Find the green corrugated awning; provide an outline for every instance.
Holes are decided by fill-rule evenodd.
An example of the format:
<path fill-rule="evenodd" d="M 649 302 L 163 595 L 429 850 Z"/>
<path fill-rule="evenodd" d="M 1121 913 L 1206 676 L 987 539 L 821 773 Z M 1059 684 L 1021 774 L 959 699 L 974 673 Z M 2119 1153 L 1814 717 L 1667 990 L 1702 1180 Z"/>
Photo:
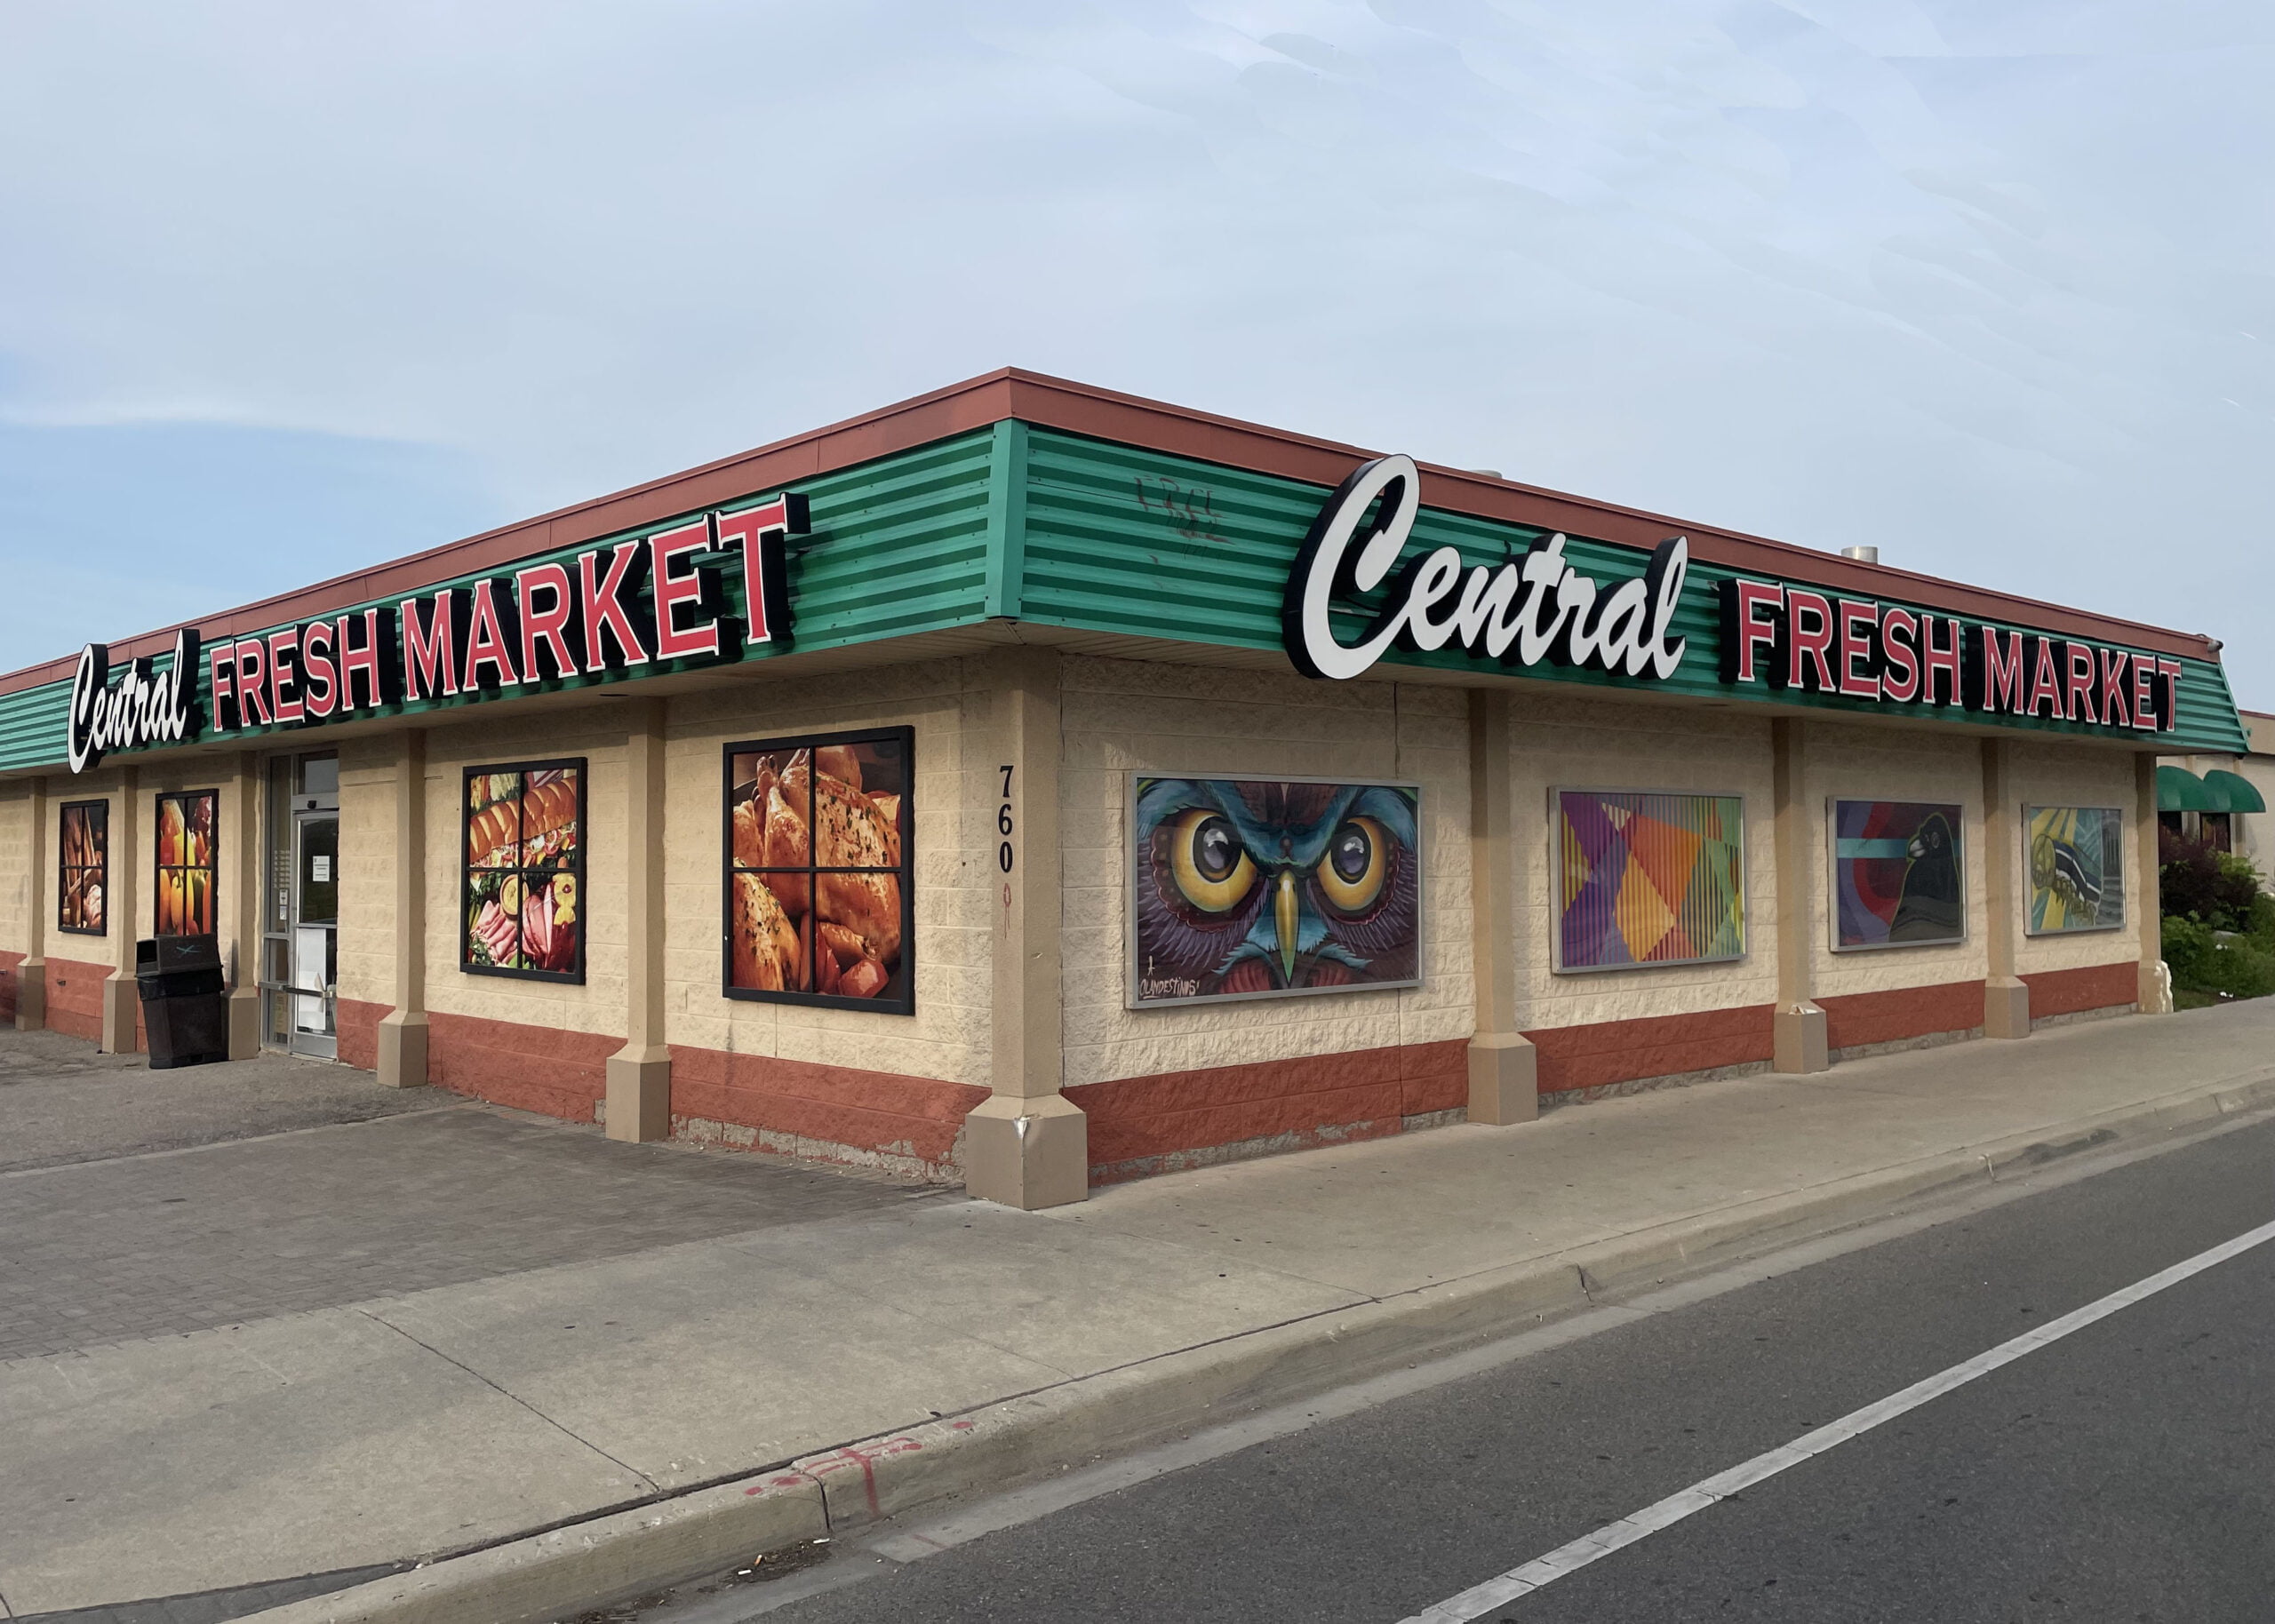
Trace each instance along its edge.
<path fill-rule="evenodd" d="M 2183 768 L 2172 766 L 2159 766 L 2157 770 L 2159 810 L 2163 811 L 2218 812 L 2225 808 L 2204 781 Z"/>
<path fill-rule="evenodd" d="M 2221 803 L 2215 809 L 2236 813 L 2263 812 L 2266 810 L 2264 800 L 2258 789 L 2240 775 L 2223 769 L 2213 769 L 2203 775 L 2203 783 L 2207 790 Z"/>

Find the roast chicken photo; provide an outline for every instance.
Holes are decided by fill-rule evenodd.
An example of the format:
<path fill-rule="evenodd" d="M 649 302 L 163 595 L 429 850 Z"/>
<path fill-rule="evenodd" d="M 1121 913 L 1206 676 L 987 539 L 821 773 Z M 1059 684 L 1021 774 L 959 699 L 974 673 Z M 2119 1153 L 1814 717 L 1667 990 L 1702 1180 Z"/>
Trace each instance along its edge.
<path fill-rule="evenodd" d="M 731 985 L 752 990 L 808 992 L 856 999 L 898 998 L 903 992 L 903 816 L 907 761 L 899 745 L 892 741 L 865 742 L 735 755 L 732 760 L 730 968 Z"/>
<path fill-rule="evenodd" d="M 578 960 L 579 782 L 575 768 L 469 774 L 466 825 L 466 859 L 468 868 L 465 961 L 471 967 L 565 974 L 575 970 Z"/>

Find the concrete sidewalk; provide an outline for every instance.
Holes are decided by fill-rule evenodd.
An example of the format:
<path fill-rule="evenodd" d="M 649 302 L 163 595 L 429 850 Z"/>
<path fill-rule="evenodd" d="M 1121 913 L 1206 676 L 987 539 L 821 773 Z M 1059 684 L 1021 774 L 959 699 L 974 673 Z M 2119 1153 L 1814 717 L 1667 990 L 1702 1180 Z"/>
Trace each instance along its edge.
<path fill-rule="evenodd" d="M 0 1364 L 0 1600 L 16 1618 L 445 1555 L 671 1494 L 687 1498 L 550 1541 L 556 1552 L 659 1529 L 720 1495 L 806 1495 L 843 1517 L 1074 1458 L 1207 1404 L 1284 1397 L 1383 1357 L 1579 1302 L 1577 1269 L 1648 1270 L 1734 1241 L 1852 1221 L 2048 1144 L 2153 1134 L 2274 1096 L 2275 999 L 2168 1017 L 2134 1017 L 2044 1030 L 2024 1043 L 1979 1043 L 1856 1061 L 1814 1079 L 1752 1078 L 1570 1107 L 1518 1128 L 1461 1127 L 1166 1176 L 1099 1191 L 1085 1205 L 1031 1215 L 954 1198 L 864 1204 L 756 1229 L 195 1332 Z M 879 1500 L 882 1451 L 842 1447 L 906 1430 L 906 1462 L 937 1461 Z M 1109 1427 L 1065 1420 L 1103 1393 L 1120 1407 Z M 535 1544 L 473 1560 L 499 1570 L 544 1554 Z M 342 1598 L 341 1617 L 387 1616 L 383 1600 Z M 973 1441 L 962 1477 L 950 1463 L 957 1438 Z M 675 1152 L 595 1144 L 626 1158 Z M 612 1572 L 638 1578 L 627 1545 Z"/>

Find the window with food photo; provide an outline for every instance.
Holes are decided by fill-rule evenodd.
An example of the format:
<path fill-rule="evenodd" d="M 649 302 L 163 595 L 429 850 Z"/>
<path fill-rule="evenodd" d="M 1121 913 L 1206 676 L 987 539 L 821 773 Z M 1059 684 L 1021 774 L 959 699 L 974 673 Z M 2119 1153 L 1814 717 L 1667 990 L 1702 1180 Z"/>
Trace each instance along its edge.
<path fill-rule="evenodd" d="M 578 983 L 584 978 L 581 917 L 585 761 L 579 759 L 469 768 L 465 775 L 462 968 L 469 973 Z"/>
<path fill-rule="evenodd" d="M 100 935 L 107 933 L 106 904 L 108 883 L 108 800 L 66 802 L 60 808 L 58 928 L 66 933 Z"/>
<path fill-rule="evenodd" d="M 912 1013 L 913 1006 L 911 854 L 913 729 L 900 729 L 738 744 L 725 751 L 726 812 L 725 991 L 728 996 Z"/>
<path fill-rule="evenodd" d="M 159 935 L 195 935 L 216 934 L 216 863 L 217 792 L 208 790 L 161 794 L 156 797 L 156 880 L 154 934 Z"/>

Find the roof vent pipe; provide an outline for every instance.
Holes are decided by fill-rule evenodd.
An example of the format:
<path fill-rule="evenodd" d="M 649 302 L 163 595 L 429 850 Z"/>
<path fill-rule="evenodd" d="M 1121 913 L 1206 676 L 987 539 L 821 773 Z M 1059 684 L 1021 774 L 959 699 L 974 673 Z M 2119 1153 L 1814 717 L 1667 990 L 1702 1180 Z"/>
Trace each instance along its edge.
<path fill-rule="evenodd" d="M 1841 556 L 1869 564 L 1877 564 L 1879 561 L 1879 551 L 1876 545 L 1853 545 L 1841 548 Z"/>

